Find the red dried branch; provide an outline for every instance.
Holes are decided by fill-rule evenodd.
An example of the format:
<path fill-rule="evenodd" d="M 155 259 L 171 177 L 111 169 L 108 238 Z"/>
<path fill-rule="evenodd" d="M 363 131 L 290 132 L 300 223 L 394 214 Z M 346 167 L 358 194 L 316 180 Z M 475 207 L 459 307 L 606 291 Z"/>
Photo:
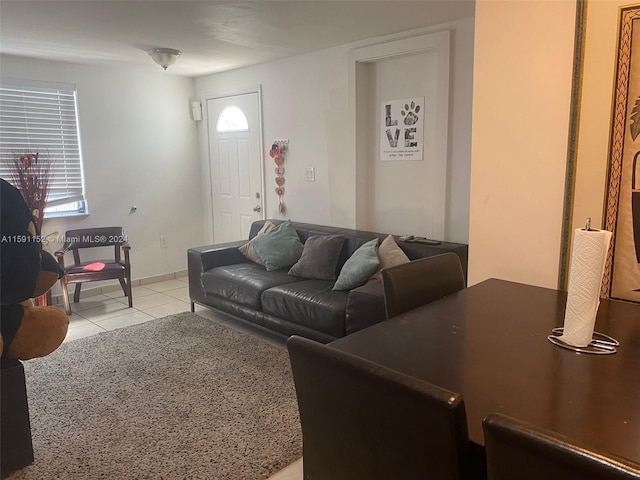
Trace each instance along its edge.
<path fill-rule="evenodd" d="M 3 159 L 10 167 L 11 182 L 21 193 L 27 205 L 32 212 L 35 221 L 38 235 L 40 234 L 44 216 L 43 212 L 45 207 L 50 185 L 53 175 L 52 162 L 48 160 L 48 155 L 38 152 L 34 153 L 26 152 L 14 152 L 11 156 Z"/>

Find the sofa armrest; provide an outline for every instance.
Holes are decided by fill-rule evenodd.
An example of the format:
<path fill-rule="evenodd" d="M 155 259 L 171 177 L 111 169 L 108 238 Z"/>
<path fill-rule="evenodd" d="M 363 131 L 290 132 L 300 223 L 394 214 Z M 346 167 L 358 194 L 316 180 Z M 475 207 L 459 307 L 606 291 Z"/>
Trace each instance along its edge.
<path fill-rule="evenodd" d="M 363 329 L 380 322 L 386 319 L 383 290 L 381 281 L 373 281 L 354 289 L 349 292 L 346 306 L 345 325 L 347 335 Z"/>
<path fill-rule="evenodd" d="M 202 282 L 202 274 L 208 270 L 219 266 L 250 262 L 237 248 L 248 242 L 245 240 L 237 241 L 213 245 L 191 248 L 187 250 L 189 289 L 190 298 L 192 302 L 205 303 L 205 294 Z"/>

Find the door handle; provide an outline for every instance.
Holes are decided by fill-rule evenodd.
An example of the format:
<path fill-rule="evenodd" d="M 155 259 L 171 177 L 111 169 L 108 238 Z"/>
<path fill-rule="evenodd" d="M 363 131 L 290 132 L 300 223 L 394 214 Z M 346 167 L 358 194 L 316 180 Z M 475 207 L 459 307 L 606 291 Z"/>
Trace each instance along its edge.
<path fill-rule="evenodd" d="M 261 212 L 261 207 L 262 206 L 258 205 L 253 208 L 253 211 L 258 213 Z"/>

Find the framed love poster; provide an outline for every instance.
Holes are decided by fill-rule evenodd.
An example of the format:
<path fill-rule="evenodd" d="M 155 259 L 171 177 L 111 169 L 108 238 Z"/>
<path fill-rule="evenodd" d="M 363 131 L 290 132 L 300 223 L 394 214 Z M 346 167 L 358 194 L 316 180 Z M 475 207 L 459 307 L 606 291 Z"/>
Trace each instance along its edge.
<path fill-rule="evenodd" d="M 380 161 L 423 161 L 424 135 L 424 109 L 425 97 L 416 97 L 406 99 L 385 101 L 381 104 Z"/>

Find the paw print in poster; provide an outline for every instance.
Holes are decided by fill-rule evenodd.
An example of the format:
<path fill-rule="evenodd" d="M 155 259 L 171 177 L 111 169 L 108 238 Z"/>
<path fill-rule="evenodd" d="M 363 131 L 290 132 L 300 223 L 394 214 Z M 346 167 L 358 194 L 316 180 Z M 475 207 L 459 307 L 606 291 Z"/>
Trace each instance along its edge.
<path fill-rule="evenodd" d="M 418 114 L 420 111 L 420 105 L 417 105 L 412 101 L 410 105 L 406 104 L 405 103 L 404 108 L 401 112 L 401 115 L 405 117 L 403 121 L 404 125 L 412 125 L 416 124 L 419 120 Z"/>

